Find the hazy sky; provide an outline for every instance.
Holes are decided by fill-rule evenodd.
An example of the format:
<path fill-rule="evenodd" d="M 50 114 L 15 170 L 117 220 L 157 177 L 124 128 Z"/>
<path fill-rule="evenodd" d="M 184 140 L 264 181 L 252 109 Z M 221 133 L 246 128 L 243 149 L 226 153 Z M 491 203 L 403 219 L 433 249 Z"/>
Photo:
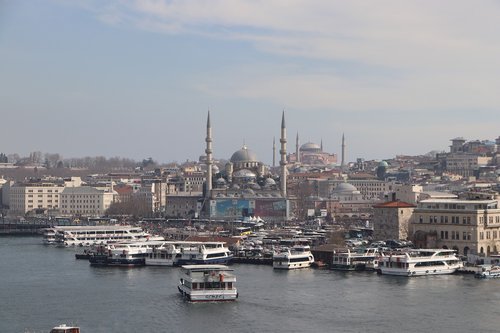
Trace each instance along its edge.
<path fill-rule="evenodd" d="M 211 112 L 215 158 L 228 158 L 245 143 L 266 163 L 272 163 L 272 138 L 279 140 L 281 113 L 285 109 L 288 134 L 288 151 L 295 151 L 295 136 L 298 131 L 301 143 L 322 141 L 327 152 L 340 153 L 342 132 L 346 135 L 348 160 L 389 158 L 399 154 L 423 154 L 431 150 L 448 150 L 451 138 L 462 136 L 467 139 L 494 139 L 500 135 L 500 1 L 435 1 L 233 0 L 129 0 L 0 0 L 0 152 L 27 154 L 31 151 L 61 153 L 64 157 L 117 156 L 139 159 L 151 157 L 161 162 L 193 160 L 203 153 L 207 109 Z"/>

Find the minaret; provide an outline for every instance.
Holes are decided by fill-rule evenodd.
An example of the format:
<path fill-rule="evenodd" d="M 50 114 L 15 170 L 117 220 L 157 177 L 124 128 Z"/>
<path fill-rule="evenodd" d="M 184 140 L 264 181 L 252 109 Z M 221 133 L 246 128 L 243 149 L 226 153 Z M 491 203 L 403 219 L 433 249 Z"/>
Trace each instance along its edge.
<path fill-rule="evenodd" d="M 273 162 L 272 166 L 275 167 L 276 165 L 276 148 L 275 137 L 273 137 Z"/>
<path fill-rule="evenodd" d="M 321 152 L 323 152 L 323 141 L 321 137 L 320 148 Z"/>
<path fill-rule="evenodd" d="M 343 132 L 342 138 L 341 155 L 341 170 L 344 170 L 345 166 L 345 139 L 344 134 Z"/>
<path fill-rule="evenodd" d="M 280 140 L 281 146 L 280 152 L 281 158 L 280 162 L 281 172 L 280 180 L 281 190 L 283 197 L 286 197 L 287 193 L 286 192 L 286 183 L 287 171 L 286 167 L 287 163 L 286 158 L 286 132 L 285 121 L 284 110 L 282 114 L 281 131 L 281 136 Z"/>
<path fill-rule="evenodd" d="M 299 163 L 300 163 L 300 159 L 299 144 L 299 134 L 297 131 L 296 140 L 296 162 Z"/>
<path fill-rule="evenodd" d="M 205 151 L 206 155 L 206 163 L 207 167 L 206 178 L 206 198 L 209 198 L 212 188 L 212 166 L 213 162 L 212 157 L 212 132 L 210 120 L 210 111 L 208 111 L 207 122 L 207 132 L 205 142 L 206 140 L 206 147 Z"/>

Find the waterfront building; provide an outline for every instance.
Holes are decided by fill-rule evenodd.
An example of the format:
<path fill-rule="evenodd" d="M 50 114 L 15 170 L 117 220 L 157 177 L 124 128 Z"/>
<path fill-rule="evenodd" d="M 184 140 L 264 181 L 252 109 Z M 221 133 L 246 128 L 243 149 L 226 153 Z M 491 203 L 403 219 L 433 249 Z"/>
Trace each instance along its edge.
<path fill-rule="evenodd" d="M 25 214 L 34 211 L 41 211 L 45 210 L 56 211 L 60 208 L 60 195 L 64 189 L 64 185 L 50 182 L 31 182 L 15 183 L 9 190 L 9 204 L 10 212 L 14 214 Z"/>
<path fill-rule="evenodd" d="M 409 226 L 415 205 L 400 201 L 391 201 L 378 204 L 373 206 L 373 220 L 374 234 L 373 236 L 375 240 L 386 240 L 390 239 L 401 240 L 406 240 L 409 236 Z"/>
<path fill-rule="evenodd" d="M 411 223 L 411 233 L 415 244 L 420 247 L 427 248 L 444 248 L 455 249 L 461 254 L 486 254 L 497 253 L 500 246 L 500 212 L 497 195 L 493 193 L 468 192 L 455 199 L 429 199 L 420 201 L 414 211 Z"/>
<path fill-rule="evenodd" d="M 199 213 L 201 210 L 202 196 L 202 192 L 178 192 L 167 194 L 167 203 L 165 211 L 165 215 L 168 217 L 183 218 L 195 218 L 199 217 Z"/>
<path fill-rule="evenodd" d="M 102 190 L 88 186 L 83 186 L 79 187 L 66 187 L 60 194 L 61 207 L 60 211 L 62 215 L 95 216 L 103 216 L 113 201 L 114 197 L 117 193 L 109 189 L 107 190 Z"/>

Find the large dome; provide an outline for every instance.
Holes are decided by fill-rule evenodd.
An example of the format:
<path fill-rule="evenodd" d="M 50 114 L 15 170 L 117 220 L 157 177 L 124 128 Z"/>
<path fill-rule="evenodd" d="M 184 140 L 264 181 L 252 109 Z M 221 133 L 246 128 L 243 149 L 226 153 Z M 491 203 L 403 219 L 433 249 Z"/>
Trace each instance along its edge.
<path fill-rule="evenodd" d="M 253 151 L 249 149 L 245 146 L 244 146 L 239 150 L 234 153 L 231 158 L 230 161 L 234 163 L 245 162 L 258 162 L 257 156 Z"/>
<path fill-rule="evenodd" d="M 307 142 L 300 147 L 300 151 L 305 152 L 319 152 L 321 151 L 321 147 L 318 144 L 310 142 Z"/>
<path fill-rule="evenodd" d="M 245 169 L 242 169 L 237 171 L 232 175 L 236 178 L 256 178 L 256 177 L 255 173 L 254 173 L 249 170 Z"/>
<path fill-rule="evenodd" d="M 333 191 L 333 193 L 340 193 L 344 194 L 349 193 L 359 193 L 359 192 L 356 187 L 351 184 L 347 183 L 339 183 Z"/>

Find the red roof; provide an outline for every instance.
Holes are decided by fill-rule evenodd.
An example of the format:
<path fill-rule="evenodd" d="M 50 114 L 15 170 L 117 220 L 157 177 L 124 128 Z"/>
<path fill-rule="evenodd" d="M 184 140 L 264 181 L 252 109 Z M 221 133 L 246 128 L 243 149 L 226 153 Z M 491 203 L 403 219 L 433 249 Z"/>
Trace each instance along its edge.
<path fill-rule="evenodd" d="M 400 201 L 389 201 L 391 202 L 387 202 L 380 204 L 374 205 L 373 208 L 412 208 L 416 207 L 415 205 Z"/>

